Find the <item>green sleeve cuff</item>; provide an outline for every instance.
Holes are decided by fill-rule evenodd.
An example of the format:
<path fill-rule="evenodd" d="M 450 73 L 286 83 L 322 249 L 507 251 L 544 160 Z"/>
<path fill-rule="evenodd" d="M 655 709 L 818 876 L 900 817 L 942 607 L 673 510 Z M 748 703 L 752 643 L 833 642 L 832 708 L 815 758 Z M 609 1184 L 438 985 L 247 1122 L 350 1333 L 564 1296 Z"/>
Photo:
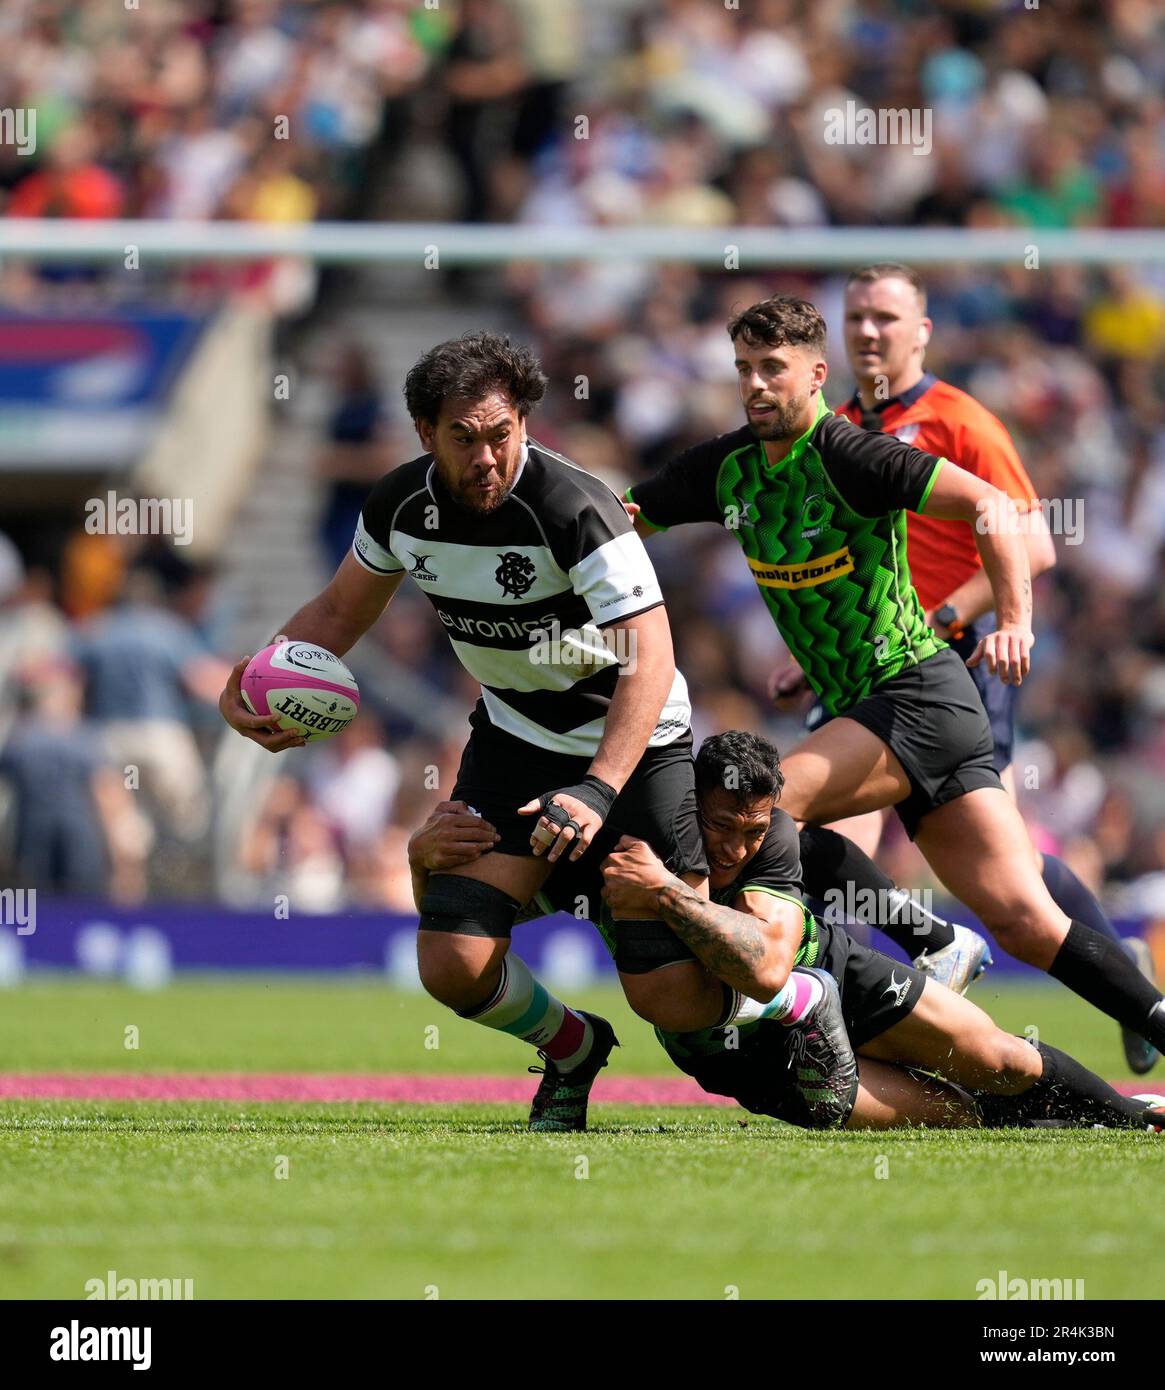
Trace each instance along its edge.
<path fill-rule="evenodd" d="M 662 532 L 666 531 L 670 528 L 658 524 L 652 521 L 640 507 L 639 517 L 655 531 Z M 630 502 L 635 502 L 633 495 L 633 488 L 630 487 L 625 490 L 624 499 Z"/>
<path fill-rule="evenodd" d="M 766 895 L 785 900 L 797 907 L 800 911 L 804 912 L 804 904 L 802 900 L 794 895 L 770 887 L 766 885 L 755 883 L 747 883 L 738 891 L 738 895 L 745 893 L 762 893 Z"/>
<path fill-rule="evenodd" d="M 920 499 L 917 505 L 913 510 L 917 513 L 923 513 L 943 464 L 948 461 L 944 458 L 939 458 L 936 463 Z"/>

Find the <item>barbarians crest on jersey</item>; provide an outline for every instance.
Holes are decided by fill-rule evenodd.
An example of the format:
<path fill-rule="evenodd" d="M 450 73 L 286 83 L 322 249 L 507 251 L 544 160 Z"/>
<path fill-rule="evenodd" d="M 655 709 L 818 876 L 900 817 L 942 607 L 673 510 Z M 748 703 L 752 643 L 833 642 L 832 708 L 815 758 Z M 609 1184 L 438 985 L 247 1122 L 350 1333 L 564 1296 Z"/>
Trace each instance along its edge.
<path fill-rule="evenodd" d="M 520 598 L 526 595 L 532 587 L 536 576 L 534 563 L 529 557 L 516 552 L 499 553 L 500 564 L 495 571 L 495 580 L 501 587 L 503 595 L 510 595 L 516 598 Z"/>
<path fill-rule="evenodd" d="M 823 493 L 813 493 L 806 497 L 803 507 L 802 518 L 803 528 L 801 535 L 803 539 L 815 537 L 824 529 L 824 524 L 829 514 L 830 506 Z"/>

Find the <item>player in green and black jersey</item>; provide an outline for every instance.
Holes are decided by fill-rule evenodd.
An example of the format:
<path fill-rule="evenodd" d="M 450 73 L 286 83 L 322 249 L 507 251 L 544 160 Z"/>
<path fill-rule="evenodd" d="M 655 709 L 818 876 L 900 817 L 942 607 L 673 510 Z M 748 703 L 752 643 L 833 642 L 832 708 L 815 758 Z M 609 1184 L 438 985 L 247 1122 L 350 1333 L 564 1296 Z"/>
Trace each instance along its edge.
<path fill-rule="evenodd" d="M 592 856 L 556 867 L 528 915 L 559 909 L 590 914 L 614 955 L 619 941 L 599 915 L 600 892 L 617 912 L 655 912 L 708 970 L 751 990 L 750 1009 L 725 1025 L 680 1033 L 656 1029 L 656 1035 L 676 1066 L 694 1077 L 705 1090 L 735 1098 L 746 1108 L 808 1127 L 882 1128 L 913 1123 L 944 1126 L 1020 1124 L 1050 1120 L 1135 1128 L 1156 1120 L 1055 1048 L 1034 1047 L 1001 1031 L 983 1011 L 924 975 L 856 942 L 843 928 L 815 920 L 803 903 L 797 832 L 792 819 L 777 805 L 782 779 L 777 750 L 757 734 L 733 731 L 704 740 L 695 763 L 701 834 L 711 869 L 711 902 L 689 888 L 640 840 L 622 839 L 599 867 Z M 489 830 L 462 805 L 445 802 L 411 838 L 409 852 L 416 878 L 433 868 L 489 854 Z M 827 972 L 840 1038 L 831 1039 L 834 1071 L 822 1068 L 829 1053 L 775 1008 L 782 997 L 811 982 Z M 939 1072 L 947 1081 L 914 1072 Z M 602 830 L 594 848 L 603 853 Z"/>
<path fill-rule="evenodd" d="M 781 635 L 833 719 L 812 733 L 786 759 L 785 807 L 797 820 L 818 825 L 892 805 L 945 886 L 972 909 L 1010 953 L 1049 973 L 1157 1048 L 1165 1048 L 1165 999 L 1119 950 L 1098 952 L 1096 934 L 1058 909 L 1040 878 L 1026 828 L 994 768 L 992 737 L 979 695 L 962 661 L 930 630 L 911 582 L 906 552 L 905 511 L 970 523 L 992 589 L 997 626 L 980 640 L 966 665 L 984 664 L 1005 683 L 1019 684 L 1027 671 L 1032 643 L 1030 574 L 1013 503 L 1004 492 L 956 464 L 833 415 L 824 401 L 826 325 L 813 304 L 779 295 L 746 309 L 729 324 L 747 426 L 687 451 L 628 494 L 641 535 L 695 520 L 721 523 L 733 533 Z"/>

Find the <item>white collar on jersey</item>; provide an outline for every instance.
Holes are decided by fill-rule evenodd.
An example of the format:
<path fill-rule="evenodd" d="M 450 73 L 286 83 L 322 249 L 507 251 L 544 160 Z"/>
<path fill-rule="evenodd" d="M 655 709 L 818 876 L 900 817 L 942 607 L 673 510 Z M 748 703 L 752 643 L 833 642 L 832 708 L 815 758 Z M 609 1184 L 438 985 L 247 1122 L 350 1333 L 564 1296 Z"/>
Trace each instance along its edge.
<path fill-rule="evenodd" d="M 529 446 L 527 441 L 522 442 L 520 454 L 520 463 L 511 488 L 515 487 L 521 477 L 527 462 L 529 453 Z M 432 485 L 435 468 L 435 459 L 427 471 L 425 485 L 431 496 L 436 500 Z"/>
<path fill-rule="evenodd" d="M 529 453 L 528 441 L 523 441 L 520 453 L 520 463 L 511 486 L 511 492 L 517 484 L 521 477 L 527 462 Z"/>

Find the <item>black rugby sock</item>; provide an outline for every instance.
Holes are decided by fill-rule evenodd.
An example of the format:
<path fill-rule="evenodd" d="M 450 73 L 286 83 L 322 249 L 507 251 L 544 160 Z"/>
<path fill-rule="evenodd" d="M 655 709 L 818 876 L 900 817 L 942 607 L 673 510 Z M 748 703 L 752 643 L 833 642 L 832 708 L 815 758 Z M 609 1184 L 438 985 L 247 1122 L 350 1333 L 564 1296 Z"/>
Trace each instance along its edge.
<path fill-rule="evenodd" d="M 1125 1027 L 1145 1038 L 1160 1050 L 1165 1050 L 1165 1010 L 1160 992 L 1140 972 L 1121 944 L 1097 933 L 1079 921 L 1073 921 L 1064 942 L 1048 970 L 1049 974 Z"/>
<path fill-rule="evenodd" d="M 1145 1103 L 1123 1096 L 1067 1054 L 1041 1042 L 1037 1047 L 1044 1061 L 1044 1073 L 1028 1090 L 1015 1095 L 996 1095 L 977 1091 L 972 1093 L 986 1128 L 1020 1126 L 1042 1121 L 1059 1120 L 1077 1126 L 1102 1125 L 1113 1128 L 1140 1129 L 1147 1124 Z"/>
<path fill-rule="evenodd" d="M 877 928 L 903 949 L 912 960 L 922 952 L 933 952 L 954 942 L 953 925 L 924 908 L 877 866 L 871 858 L 852 841 L 838 832 L 826 827 L 807 825 L 800 832 L 800 852 L 804 890 L 810 897 L 823 901 L 828 908 L 839 892 L 844 903 L 853 903 L 855 916 Z M 864 910 L 863 897 L 866 904 L 878 904 L 878 909 L 872 913 Z"/>
<path fill-rule="evenodd" d="M 1055 856 L 1044 854 L 1042 874 L 1044 883 L 1053 899 L 1068 918 L 1080 922 L 1102 935 L 1119 942 L 1119 934 L 1104 912 L 1096 898 L 1067 865 Z"/>

